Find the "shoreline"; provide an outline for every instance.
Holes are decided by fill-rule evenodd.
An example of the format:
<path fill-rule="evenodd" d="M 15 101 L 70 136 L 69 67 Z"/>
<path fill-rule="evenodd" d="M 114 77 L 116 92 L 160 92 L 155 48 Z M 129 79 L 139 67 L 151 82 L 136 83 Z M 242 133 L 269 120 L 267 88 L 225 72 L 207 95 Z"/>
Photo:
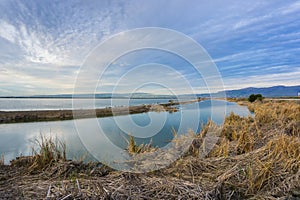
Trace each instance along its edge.
<path fill-rule="evenodd" d="M 193 139 L 192 144 L 181 158 L 158 170 L 141 173 L 118 171 L 111 168 L 100 162 L 83 163 L 82 160 L 66 160 L 66 151 L 67 147 L 50 139 L 42 138 L 41 147 L 31 156 L 21 156 L 11 161 L 9 165 L 2 165 L 0 160 L 0 198 L 11 199 L 139 199 L 176 199 L 180 197 L 186 199 L 287 199 L 295 200 L 300 198 L 300 106 L 299 102 L 285 101 L 266 101 L 250 103 L 245 101 L 239 101 L 255 110 L 256 115 L 251 117 L 241 117 L 232 113 L 231 115 L 226 117 L 222 130 L 218 135 L 219 140 L 207 155 L 204 151 L 207 136 L 210 126 L 213 133 L 217 133 L 220 127 L 209 122 L 204 126 L 200 133 L 187 135 Z M 143 154 L 156 149 L 146 149 L 140 152 L 130 151 L 138 147 L 134 142 L 128 145 L 127 150 L 134 156 L 139 153 Z M 155 158 L 158 163 L 166 160 L 175 153 L 171 151 Z M 173 141 L 180 147 L 185 147 L 186 137 L 180 137 Z M 132 162 L 136 167 L 149 165 L 149 160 L 145 159 L 141 162 Z"/>
<path fill-rule="evenodd" d="M 152 111 L 163 112 L 161 111 L 173 112 L 177 111 L 176 105 L 192 103 L 201 101 L 198 99 L 194 100 L 180 102 L 173 102 L 157 104 L 150 104 L 125 107 L 117 107 L 111 108 L 111 107 L 95 109 L 66 110 L 47 110 L 13 111 L 0 111 L 0 124 L 17 123 L 31 122 L 52 121 L 57 121 L 78 119 L 89 118 L 93 118 L 97 117 L 98 118 L 123 115 L 144 113 Z"/>

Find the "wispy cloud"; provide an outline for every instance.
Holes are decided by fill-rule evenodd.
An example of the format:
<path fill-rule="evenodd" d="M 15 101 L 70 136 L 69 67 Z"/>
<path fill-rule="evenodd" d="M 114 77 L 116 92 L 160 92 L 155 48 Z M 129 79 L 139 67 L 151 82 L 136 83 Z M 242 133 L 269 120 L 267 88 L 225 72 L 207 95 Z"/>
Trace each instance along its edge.
<path fill-rule="evenodd" d="M 257 85 L 263 86 L 280 84 L 281 85 L 300 84 L 298 80 L 300 62 L 299 58 L 300 24 L 300 1 L 242 1 L 238 2 L 231 0 L 226 2 L 219 0 L 212 2 L 185 1 L 181 0 L 172 2 L 151 1 L 143 2 L 134 0 L 126 1 L 52 1 L 33 1 L 2 0 L 0 6 L 0 95 L 12 94 L 17 95 L 21 94 L 58 93 L 69 93 L 73 91 L 74 82 L 79 71 L 80 66 L 91 50 L 114 33 L 140 27 L 155 26 L 173 29 L 186 34 L 201 44 L 208 52 L 219 68 L 227 88 L 236 88 Z M 156 54 L 151 52 L 145 55 L 139 54 L 129 59 L 116 61 L 115 66 L 108 69 L 105 77 L 102 81 L 105 90 L 110 90 L 118 79 L 127 71 L 133 68 L 135 64 L 141 64 L 154 61 L 171 67 L 184 77 L 195 83 L 194 87 L 201 91 L 205 84 L 191 67 L 178 59 L 165 58 L 165 54 Z M 143 73 L 135 71 L 130 77 L 138 81 L 147 79 Z M 183 90 L 174 77 L 170 82 L 174 90 Z M 157 79 L 153 77 L 153 82 L 168 76 L 177 76 L 166 73 L 157 74 Z M 169 38 L 161 40 L 176 46 L 180 41 L 173 41 Z M 124 90 L 129 90 L 134 85 L 123 82 Z M 115 50 L 108 49 L 107 55 Z M 182 50 L 189 51 L 188 47 Z M 98 69 L 94 69 L 96 73 Z"/>
<path fill-rule="evenodd" d="M 230 78 L 226 81 L 225 86 L 226 89 L 239 89 L 245 87 L 265 87 L 277 85 L 282 85 L 282 83 L 287 86 L 300 85 L 300 82 L 298 78 L 296 78 L 300 76 L 300 70 L 296 70 L 292 72 L 278 73 L 274 73 L 266 75 L 254 75 L 245 77 L 237 78 L 239 79 L 234 78 Z M 238 80 L 238 86 L 236 83 Z"/>
<path fill-rule="evenodd" d="M 295 12 L 300 11 L 300 1 L 295 1 L 297 2 L 294 2 L 289 5 L 285 6 L 282 8 L 280 10 L 282 14 L 289 14 Z"/>

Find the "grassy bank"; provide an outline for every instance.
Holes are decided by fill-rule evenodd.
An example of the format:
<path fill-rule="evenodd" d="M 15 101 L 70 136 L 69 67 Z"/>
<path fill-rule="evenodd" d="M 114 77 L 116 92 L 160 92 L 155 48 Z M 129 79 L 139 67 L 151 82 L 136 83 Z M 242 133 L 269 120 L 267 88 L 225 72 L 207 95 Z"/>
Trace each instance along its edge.
<path fill-rule="evenodd" d="M 121 106 L 119 107 L 115 107 L 111 108 L 111 107 L 95 109 L 83 110 L 85 109 L 79 110 L 44 110 L 22 111 L 0 111 L 0 124 L 11 123 L 37 122 L 44 121 L 56 121 L 78 119 L 99 117 L 97 118 L 122 115 L 135 114 L 143 113 L 152 111 L 156 111 L 160 112 L 162 111 L 173 112 L 177 111 L 176 105 L 182 104 L 193 103 L 201 100 L 189 100 L 191 101 L 179 102 L 172 102 L 160 104 L 151 105 L 151 104 L 125 107 Z"/>
<path fill-rule="evenodd" d="M 51 140 L 42 142 L 40 150 L 31 157 L 20 158 L 12 162 L 10 166 L 0 166 L 0 196 L 9 198 L 22 197 L 26 199 L 72 199 L 77 198 L 127 199 L 210 199 L 295 199 L 300 198 L 300 104 L 293 101 L 270 101 L 250 103 L 237 100 L 240 104 L 247 105 L 249 109 L 255 113 L 255 117 L 242 117 L 232 114 L 226 118 L 223 127 L 219 127 L 210 122 L 203 129 L 201 133 L 188 135 L 194 138 L 194 142 L 186 154 L 166 168 L 157 171 L 141 174 L 137 174 L 115 171 L 99 163 L 92 163 L 86 164 L 76 161 L 66 161 L 64 154 L 64 146 Z M 217 130 L 219 140 L 210 153 L 204 155 L 203 150 L 207 144 L 206 137 L 209 126 Z M 129 149 L 132 153 L 143 152 L 134 142 L 130 141 Z M 180 144 L 180 137 L 175 140 Z"/>

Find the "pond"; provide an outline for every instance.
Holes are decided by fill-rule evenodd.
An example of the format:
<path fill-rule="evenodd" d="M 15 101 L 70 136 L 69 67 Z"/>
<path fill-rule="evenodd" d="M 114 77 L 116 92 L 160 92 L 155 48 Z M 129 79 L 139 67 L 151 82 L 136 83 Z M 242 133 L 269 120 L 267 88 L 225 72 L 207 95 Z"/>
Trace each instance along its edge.
<path fill-rule="evenodd" d="M 67 157 L 70 159 L 81 159 L 83 158 L 87 161 L 94 161 L 94 157 L 87 152 L 94 151 L 110 152 L 110 146 L 113 145 L 123 149 L 127 148 L 129 134 L 133 136 L 138 144 L 146 144 L 150 142 L 154 146 L 163 148 L 174 138 L 174 130 L 178 134 L 184 134 L 191 130 L 198 133 L 201 131 L 201 124 L 205 123 L 210 119 L 219 124 L 223 123 L 224 117 L 232 112 L 242 116 L 252 115 L 246 107 L 240 106 L 235 103 L 219 100 L 208 100 L 195 103 L 180 105 L 177 112 L 170 113 L 168 112 L 151 112 L 139 114 L 101 118 L 80 119 L 65 121 L 41 122 L 27 123 L 5 124 L 0 124 L 0 155 L 3 154 L 7 165 L 10 160 L 21 155 L 31 155 L 32 149 L 35 145 L 32 141 L 41 135 L 56 137 L 65 142 L 67 147 Z M 139 103 L 149 103 L 149 100 L 143 101 L 139 99 Z M 150 100 L 154 103 L 160 100 Z"/>

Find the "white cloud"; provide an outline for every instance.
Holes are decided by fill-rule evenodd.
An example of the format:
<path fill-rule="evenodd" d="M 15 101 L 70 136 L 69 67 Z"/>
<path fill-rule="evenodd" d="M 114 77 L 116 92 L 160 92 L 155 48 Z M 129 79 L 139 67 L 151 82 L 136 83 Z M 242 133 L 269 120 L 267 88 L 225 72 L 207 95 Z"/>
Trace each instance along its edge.
<path fill-rule="evenodd" d="M 267 87 L 271 86 L 282 85 L 282 83 L 287 86 L 300 85 L 300 79 L 299 81 L 300 74 L 300 70 L 295 70 L 294 72 L 280 73 L 276 73 L 265 75 L 267 74 L 261 75 L 256 75 L 240 78 L 234 77 L 236 78 L 228 78 L 224 79 L 224 84 L 226 89 L 238 89 L 248 87 Z M 235 83 L 239 83 L 238 85 Z"/>
<path fill-rule="evenodd" d="M 14 26 L 10 24 L 3 20 L 0 20 L 0 37 L 1 37 L 13 43 L 14 43 L 17 36 L 17 32 Z"/>
<path fill-rule="evenodd" d="M 295 12 L 300 11 L 300 1 L 297 1 L 281 9 L 280 10 L 282 14 L 289 14 Z"/>
<path fill-rule="evenodd" d="M 271 78 L 266 78 L 271 84 L 275 83 L 272 78 L 276 79 L 276 83 L 287 84 L 293 82 L 286 79 L 281 79 L 274 75 L 284 72 L 295 70 L 298 63 L 299 37 L 299 19 L 300 1 L 293 2 L 271 1 L 234 2 L 214 1 L 214 3 L 191 1 L 188 5 L 185 1 L 177 1 L 170 3 L 163 3 L 154 1 L 142 3 L 138 1 L 113 1 L 73 2 L 59 1 L 55 2 L 23 1 L 16 2 L 12 1 L 0 2 L 0 86 L 5 88 L 0 91 L 4 93 L 14 87 L 21 88 L 29 92 L 34 92 L 34 88 L 40 89 L 45 85 L 57 91 L 69 91 L 75 78 L 79 71 L 79 66 L 91 50 L 100 42 L 110 37 L 113 33 L 143 26 L 157 26 L 174 29 L 187 34 L 203 44 L 209 51 L 219 66 L 226 80 L 233 84 L 233 77 L 247 77 L 259 74 L 264 77 L 267 72 Z M 108 72 L 104 85 L 108 87 L 112 86 L 117 75 L 129 69 L 132 63 L 128 62 L 118 62 L 119 68 Z M 156 37 L 161 42 L 169 43 L 174 48 L 180 41 Z M 193 72 L 182 66 L 182 72 L 193 81 L 195 77 Z M 191 57 L 196 56 L 190 48 L 181 48 L 182 52 L 189 52 Z M 242 84 L 236 87 L 249 86 L 253 83 L 239 79 Z M 116 49 L 107 49 L 106 58 L 110 56 Z M 298 79 L 294 76 L 290 76 L 296 84 Z M 96 76 L 99 69 L 95 68 L 93 72 Z M 122 48 L 126 48 L 129 44 L 124 43 Z M 100 62 L 106 62 L 105 58 Z M 163 75 L 158 77 L 163 79 Z"/>
<path fill-rule="evenodd" d="M 118 23 L 120 6 L 116 5 L 109 10 L 104 7 L 98 7 L 107 3 L 94 3 L 97 5 L 83 3 L 75 6 L 75 2 L 64 3 L 60 2 L 54 10 L 51 10 L 52 5 L 47 6 L 47 3 L 40 4 L 37 2 L 19 2 L 16 6 L 15 14 L 11 20 L 0 18 L 0 36 L 9 41 L 19 46 L 24 51 L 26 60 L 30 62 L 43 64 L 68 65 L 80 65 L 87 54 L 102 40 L 109 36 L 114 31 L 113 26 Z M 34 9 L 40 9 L 42 16 L 38 16 Z M 68 4 L 73 7 L 74 11 L 68 7 Z M 60 14 L 58 20 L 56 14 Z"/>

